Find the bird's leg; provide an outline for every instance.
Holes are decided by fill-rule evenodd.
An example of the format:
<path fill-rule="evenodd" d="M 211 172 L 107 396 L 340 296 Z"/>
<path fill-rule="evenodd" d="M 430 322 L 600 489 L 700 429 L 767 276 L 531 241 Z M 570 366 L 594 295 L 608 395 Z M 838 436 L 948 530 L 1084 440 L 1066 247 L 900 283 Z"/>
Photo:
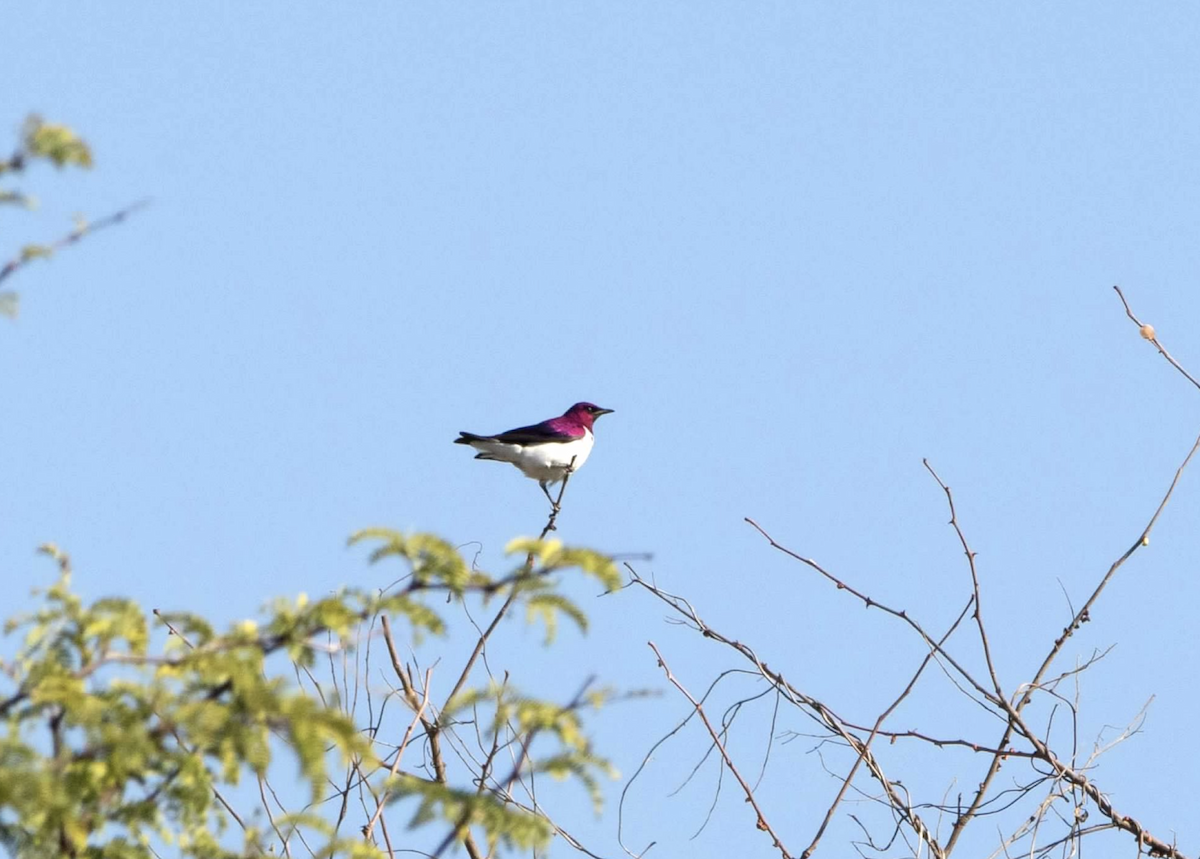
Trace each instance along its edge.
<path fill-rule="evenodd" d="M 572 456 L 570 463 L 567 466 L 561 481 L 557 499 L 551 499 L 556 512 L 559 508 L 568 482 L 575 469 L 576 456 Z"/>
<path fill-rule="evenodd" d="M 551 496 L 546 481 L 539 481 L 539 485 L 552 506 L 552 511 L 544 533 L 556 530 L 556 520 L 561 508 L 561 502 L 568 482 L 575 468 L 576 457 L 573 456 L 562 477 L 557 498 Z"/>
<path fill-rule="evenodd" d="M 550 502 L 554 513 L 558 512 L 560 508 L 558 503 L 549 492 L 546 481 L 539 481 L 539 485 L 545 495 Z"/>

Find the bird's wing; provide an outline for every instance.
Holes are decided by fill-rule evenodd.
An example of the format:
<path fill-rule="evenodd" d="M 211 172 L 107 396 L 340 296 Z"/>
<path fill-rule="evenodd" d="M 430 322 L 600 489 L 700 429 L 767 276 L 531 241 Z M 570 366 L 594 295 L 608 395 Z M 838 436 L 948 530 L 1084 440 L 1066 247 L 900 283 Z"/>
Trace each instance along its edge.
<path fill-rule="evenodd" d="M 546 421 L 538 424 L 512 429 L 494 436 L 487 437 L 487 439 L 507 444 L 524 445 L 557 442 L 566 442 L 574 440 L 582 436 L 583 432 L 557 426 L 553 421 Z"/>

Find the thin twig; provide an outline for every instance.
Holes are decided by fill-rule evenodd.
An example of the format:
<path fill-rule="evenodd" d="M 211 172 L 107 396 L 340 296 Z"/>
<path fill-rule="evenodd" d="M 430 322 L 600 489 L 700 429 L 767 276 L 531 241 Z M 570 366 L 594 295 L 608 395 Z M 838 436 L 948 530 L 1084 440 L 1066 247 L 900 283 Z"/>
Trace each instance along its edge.
<path fill-rule="evenodd" d="M 521 743 L 519 751 L 508 777 L 500 784 L 499 795 L 507 799 L 511 797 L 511 789 L 517 781 L 529 755 L 529 749 L 541 728 L 535 728 L 527 732 Z M 473 808 L 469 802 L 455 825 L 432 854 L 432 859 L 438 859 L 462 832 L 469 832 L 467 828 Z M 570 712 L 580 707 L 583 702 L 588 688 L 592 685 L 594 678 L 589 677 L 569 704 L 561 708 L 560 713 Z"/>
<path fill-rule="evenodd" d="M 402 759 L 417 724 L 421 722 L 425 710 L 429 703 L 432 668 L 428 668 L 426 672 L 422 698 L 414 716 L 409 725 L 396 752 L 394 760 L 388 772 L 388 778 L 394 778 L 398 770 Z M 385 805 L 390 793 L 390 788 L 386 787 L 377 802 L 375 812 L 363 832 L 364 838 L 370 841 L 374 829 L 381 817 Z"/>
<path fill-rule="evenodd" d="M 51 253 L 78 242 L 85 236 L 121 223 L 129 216 L 149 205 L 150 200 L 141 200 L 105 217 L 80 225 L 65 235 L 45 246 Z M 0 267 L 0 283 L 34 260 L 38 256 L 21 253 Z"/>
<path fill-rule="evenodd" d="M 1048 746 L 1025 722 L 1015 707 L 1006 701 L 1004 705 L 1017 730 L 1034 746 L 1040 757 L 1054 769 L 1056 777 L 1080 788 L 1096 805 L 1100 812 L 1118 828 L 1132 834 L 1137 838 L 1139 846 L 1149 848 L 1149 855 L 1163 857 L 1167 859 L 1186 859 L 1185 855 L 1177 850 L 1175 846 L 1154 836 L 1137 820 L 1118 811 L 1113 805 L 1109 797 L 1098 788 L 1090 779 L 1074 768 L 1062 763 Z"/>
<path fill-rule="evenodd" d="M 488 640 L 517 597 L 521 588 L 514 586 L 489 625 L 479 638 L 458 679 L 444 702 L 448 703 L 455 697 L 465 684 L 477 659 L 486 646 Z M 561 484 L 557 499 L 553 504 L 550 516 L 538 539 L 543 540 L 549 532 L 556 529 L 556 520 L 561 508 L 561 502 L 574 467 L 575 457 L 570 462 Z M 522 573 L 526 576 L 532 573 L 535 557 L 532 551 L 527 557 Z M 445 710 L 445 703 L 441 709 Z"/>
<path fill-rule="evenodd" d="M 288 842 L 289 839 L 284 837 L 276 823 L 267 800 L 263 784 L 264 779 L 260 776 L 258 779 L 259 791 L 263 806 L 271 826 L 280 840 L 284 855 L 290 859 L 291 853 Z"/>
<path fill-rule="evenodd" d="M 976 554 L 970 547 L 958 521 L 957 514 L 951 489 L 940 477 L 926 459 L 922 459 L 922 463 L 943 491 L 946 497 L 951 518 L 949 523 L 955 531 L 968 562 L 974 598 L 974 607 L 973 616 L 976 621 L 988 671 L 997 697 L 1005 698 L 994 664 L 982 614 L 982 603 L 978 573 L 975 560 Z"/>
<path fill-rule="evenodd" d="M 1181 366 L 1159 342 L 1152 326 L 1146 324 L 1136 317 L 1132 311 L 1119 286 L 1114 285 L 1114 289 L 1121 300 L 1127 315 L 1139 328 L 1143 337 L 1153 344 L 1165 359 L 1196 387 L 1200 390 L 1200 382 Z"/>
<path fill-rule="evenodd" d="M 401 684 L 408 704 L 415 712 L 422 708 L 421 701 L 428 696 L 428 686 L 421 696 L 417 695 L 413 682 L 399 658 L 387 615 L 380 615 L 383 634 L 393 669 Z M 449 779 L 443 754 L 441 748 L 441 732 L 436 720 L 422 713 L 420 720 L 425 732 L 434 768 L 435 780 L 444 785 L 448 785 Z M 461 837 L 471 859 L 483 859 L 483 855 L 469 830 Z"/>
<path fill-rule="evenodd" d="M 983 686 L 927 633 L 922 626 L 909 615 L 906 610 L 893 608 L 877 600 L 835 576 L 814 560 L 803 556 L 776 541 L 768 532 L 753 519 L 745 516 L 744 520 L 762 535 L 772 548 L 806 565 L 834 584 L 839 590 L 843 590 L 859 599 L 868 608 L 876 608 L 904 622 L 920 636 L 927 646 L 932 649 L 981 695 L 992 704 L 997 704 L 995 692 Z"/>
<path fill-rule="evenodd" d="M 237 823 L 242 830 L 246 831 L 246 824 L 242 818 L 214 784 L 210 786 L 214 796 Z M 190 649 L 196 648 L 179 630 L 174 627 L 158 609 L 154 608 L 152 612 L 168 629 L 170 634 L 176 636 Z M 190 754 L 195 754 L 196 748 L 189 748 L 177 730 L 173 726 L 171 733 L 175 740 Z"/>
<path fill-rule="evenodd" d="M 922 661 L 904 689 L 894 700 L 877 718 L 863 746 L 863 752 L 857 755 L 851 768 L 811 842 L 802 855 L 802 859 L 808 859 L 815 851 L 838 806 L 842 801 L 853 780 L 854 776 L 886 719 L 892 714 L 914 689 L 917 682 L 930 662 L 935 656 L 936 650 L 931 648 Z M 938 641 L 938 650 L 942 647 L 958 627 L 973 605 L 978 606 L 978 596 L 977 591 L 969 600 L 947 631 Z M 930 844 L 931 849 L 935 856 L 941 853 L 940 847 L 935 844 Z"/>
<path fill-rule="evenodd" d="M 1091 610 L 1117 571 L 1136 551 L 1148 545 L 1151 532 L 1170 499 L 1186 467 L 1200 447 L 1200 434 L 1176 471 L 1168 488 L 1147 524 L 1135 542 L 1113 562 L 1088 599 L 1072 618 L 1055 641 L 1032 679 L 1022 687 L 1023 691 L 1014 706 L 1004 700 L 1003 705 L 1011 716 L 997 748 L 1004 749 L 1011 739 L 1020 721 L 1020 714 L 1032 698 L 1031 692 L 1042 685 L 1043 678 L 1067 641 L 1082 624 L 1090 620 Z M 947 843 L 948 853 L 956 845 L 965 827 L 976 814 L 989 787 L 999 771 L 1002 759 L 996 754 L 969 807 L 956 821 Z M 1143 337 L 1151 342 L 1165 359 L 1200 390 L 1200 383 L 1178 363 L 1160 343 L 1151 327 L 1142 322 L 1133 312 L 1119 287 L 1113 286 L 1128 317 L 1138 328 Z M 1168 844 L 1171 852 L 1163 855 L 1180 855 Z"/>
<path fill-rule="evenodd" d="M 768 833 L 783 859 L 792 859 L 791 855 L 770 825 L 755 798 L 753 791 L 740 774 L 720 740 L 719 735 L 710 722 L 701 705 L 673 674 L 659 651 L 653 642 L 647 643 L 655 654 L 659 665 L 663 669 L 668 681 L 678 689 L 689 701 L 704 724 L 728 768 L 737 780 L 757 816 L 757 828 Z"/>
<path fill-rule="evenodd" d="M 865 746 L 862 740 L 846 727 L 846 722 L 824 703 L 802 692 L 785 679 L 781 672 L 769 668 L 747 644 L 730 638 L 706 624 L 686 599 L 668 593 L 640 577 L 630 565 L 625 564 L 632 577 L 632 583 L 641 586 L 680 614 L 693 629 L 706 638 L 730 647 L 752 663 L 763 678 L 777 688 L 790 703 L 809 715 L 861 756 L 869 771 L 884 792 L 887 802 L 901 819 L 931 851 L 940 850 L 937 838 L 900 792 L 896 783 L 887 777 L 873 752 Z M 930 646 L 942 653 L 936 641 L 926 637 Z"/>

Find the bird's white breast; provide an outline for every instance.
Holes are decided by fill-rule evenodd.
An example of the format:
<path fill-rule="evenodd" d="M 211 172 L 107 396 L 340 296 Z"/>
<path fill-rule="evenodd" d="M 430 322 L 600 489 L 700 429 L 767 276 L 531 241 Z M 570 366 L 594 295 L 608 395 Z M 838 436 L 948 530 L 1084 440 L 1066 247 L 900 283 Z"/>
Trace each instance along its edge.
<path fill-rule="evenodd" d="M 577 470 L 586 462 L 594 444 L 594 436 L 590 430 L 586 430 L 581 438 L 565 442 L 553 442 L 530 445 L 517 445 L 483 440 L 471 443 L 473 447 L 488 454 L 492 458 L 513 464 L 530 478 L 551 483 L 562 480 L 569 467 Z"/>
<path fill-rule="evenodd" d="M 590 430 L 585 430 L 585 434 L 580 439 L 561 443 L 549 443 L 522 448 L 521 461 L 513 463 L 528 476 L 535 479 L 554 481 L 561 480 L 568 468 L 579 469 L 586 461 L 594 445 L 594 436 Z"/>

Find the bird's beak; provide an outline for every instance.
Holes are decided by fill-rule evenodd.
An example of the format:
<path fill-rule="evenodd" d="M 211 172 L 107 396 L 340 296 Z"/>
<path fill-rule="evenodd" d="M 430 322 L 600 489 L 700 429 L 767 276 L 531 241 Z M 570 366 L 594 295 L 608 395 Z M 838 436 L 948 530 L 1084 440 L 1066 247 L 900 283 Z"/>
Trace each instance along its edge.
<path fill-rule="evenodd" d="M 594 417 L 597 417 L 608 414 L 615 412 L 611 409 L 601 408 L 594 413 Z"/>

